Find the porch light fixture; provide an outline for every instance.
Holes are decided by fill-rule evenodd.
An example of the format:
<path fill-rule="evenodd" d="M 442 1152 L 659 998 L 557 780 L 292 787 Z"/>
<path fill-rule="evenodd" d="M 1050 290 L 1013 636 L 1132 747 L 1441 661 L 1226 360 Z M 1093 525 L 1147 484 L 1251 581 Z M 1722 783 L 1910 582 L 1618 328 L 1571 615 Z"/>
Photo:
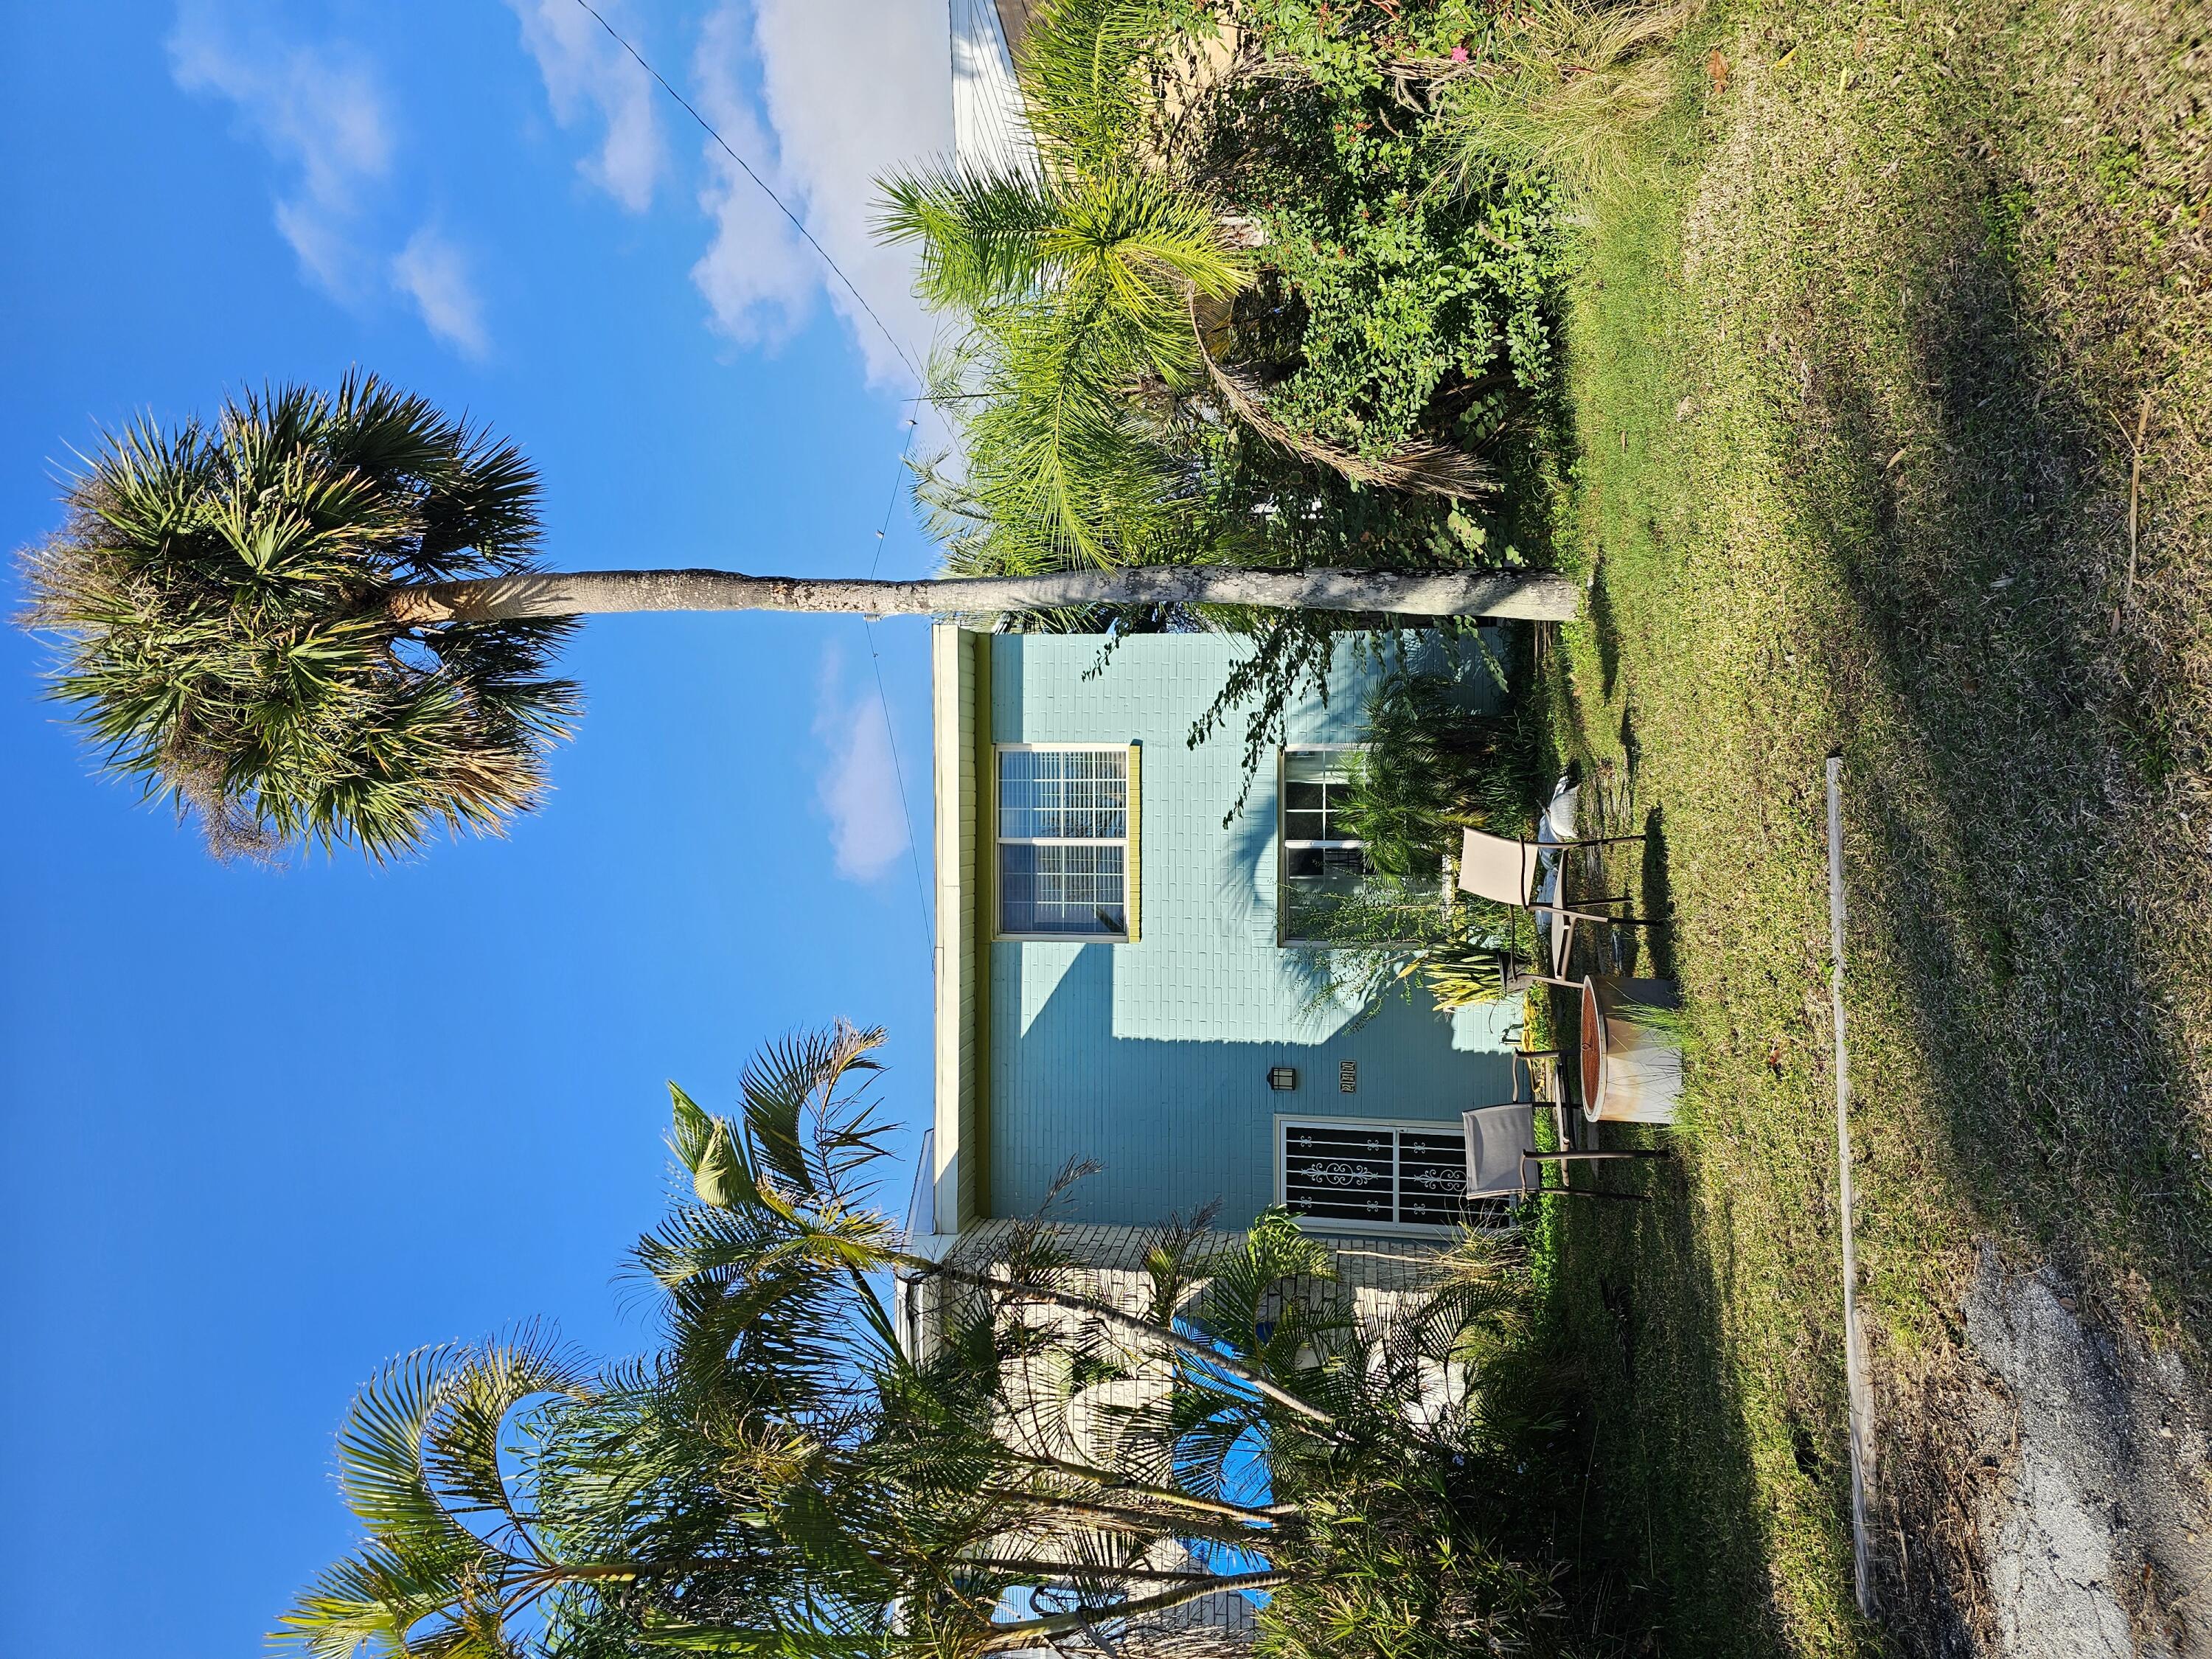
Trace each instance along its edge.
<path fill-rule="evenodd" d="M 1276 1091 L 1294 1091 L 1297 1086 L 1297 1072 L 1294 1066 L 1279 1066 L 1269 1068 L 1267 1076 L 1270 1090 Z"/>

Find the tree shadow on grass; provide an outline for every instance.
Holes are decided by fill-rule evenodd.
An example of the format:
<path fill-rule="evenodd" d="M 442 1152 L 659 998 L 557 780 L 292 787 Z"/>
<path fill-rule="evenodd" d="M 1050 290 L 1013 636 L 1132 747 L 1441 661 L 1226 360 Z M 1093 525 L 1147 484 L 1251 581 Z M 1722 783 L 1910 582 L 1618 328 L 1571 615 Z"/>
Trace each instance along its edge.
<path fill-rule="evenodd" d="M 1974 1230 L 2045 1254 L 2106 1317 L 2168 1322 L 2202 1377 L 2212 1317 L 2212 1194 L 2200 1161 L 2199 1086 L 2170 981 L 2175 930 L 2205 921 L 2180 913 L 2146 927 L 2145 895 L 2187 890 L 2153 808 L 2165 780 L 2164 751 L 2138 740 L 2165 705 L 2155 678 L 2130 677 L 2114 623 L 2129 550 L 2124 489 L 2100 452 L 2110 420 L 2024 319 L 2002 240 L 1988 235 L 1975 194 L 2020 182 L 1969 176 L 1888 251 L 1913 328 L 1893 367 L 1854 345 L 1851 319 L 1810 315 L 1805 437 L 1792 506 L 1837 574 L 1852 614 L 1832 647 L 1836 732 L 1846 752 L 1846 878 L 1852 905 L 1851 973 L 1882 988 L 1894 1059 L 1852 1057 L 1863 1098 L 1914 1101 L 1942 1144 L 1935 1158 Z M 1921 1559 L 1917 1582 L 1886 1551 L 1876 1562 L 1899 1607 L 1942 1604 L 1944 1563 Z M 1907 1650 L 1964 1640 L 1954 1613 L 1903 1638 Z"/>
<path fill-rule="evenodd" d="M 1929 392 L 1917 413 L 1935 431 L 1900 432 L 1887 417 L 1894 390 L 1869 383 L 1849 352 L 1818 364 L 1819 411 L 1833 432 L 1800 488 L 1799 511 L 1828 549 L 1858 614 L 1864 672 L 1838 714 L 1852 785 L 1878 811 L 1853 813 L 1852 893 L 1926 1028 L 1923 1054 L 1962 1158 L 2022 1231 L 2114 1279 L 2141 1271 L 2172 1310 L 2212 1314 L 2212 1198 L 2178 1137 L 2197 1095 L 2185 1036 L 2165 1008 L 2141 902 L 2165 888 L 2141 811 L 2156 793 L 2130 741 L 2159 687 L 2126 688 L 2111 617 L 2128 546 L 2112 477 L 2098 458 L 2098 416 L 2047 361 L 2020 313 L 2002 248 L 1966 210 L 1904 258 L 1915 295 L 1912 374 Z M 1881 459 L 1899 447 L 1913 457 L 1909 477 Z"/>
<path fill-rule="evenodd" d="M 1645 1195 L 1646 1202 L 1559 1197 L 1546 1200 L 1536 1225 L 1551 1261 L 1537 1348 L 1548 1369 L 1556 1433 L 1542 1443 L 1526 1479 L 1529 1524 L 1546 1528 L 1572 1568 L 1563 1589 L 1594 1650 L 1767 1656 L 1786 1645 L 1761 1569 L 1766 1517 L 1746 1427 L 1747 1418 L 1722 1327 L 1723 1291 L 1733 1266 L 1711 1258 L 1707 1234 L 1696 1224 L 1678 1164 L 1587 1165 L 1572 1177 L 1574 1186 Z M 1607 1125 L 1607 1141 L 1650 1140 L 1649 1130 Z M 1572 1015 L 1574 998 L 1554 995 L 1554 1030 Z"/>
<path fill-rule="evenodd" d="M 1589 592 L 1589 612 L 1599 657 L 1601 696 L 1609 702 L 1618 684 L 1621 651 L 1621 635 L 1617 615 L 1607 579 L 1607 564 L 1601 559 L 1594 571 Z"/>
<path fill-rule="evenodd" d="M 1632 700 L 1623 706 L 1617 733 L 1630 793 L 1633 793 L 1643 757 L 1642 744 L 1635 706 Z"/>
<path fill-rule="evenodd" d="M 1679 976 L 1674 921 L 1674 903 L 1668 860 L 1668 849 L 1662 808 L 1654 806 L 1644 816 L 1638 914 L 1650 919 L 1654 925 L 1638 931 L 1655 976 L 1672 980 Z"/>

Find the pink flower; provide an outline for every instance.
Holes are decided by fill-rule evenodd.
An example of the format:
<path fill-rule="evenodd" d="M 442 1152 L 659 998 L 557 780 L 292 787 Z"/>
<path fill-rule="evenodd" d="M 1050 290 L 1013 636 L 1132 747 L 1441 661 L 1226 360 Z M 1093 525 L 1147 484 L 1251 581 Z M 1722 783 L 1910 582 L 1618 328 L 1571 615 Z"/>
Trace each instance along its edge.
<path fill-rule="evenodd" d="M 1452 62 L 1463 63 L 1468 61 L 1469 56 L 1468 49 L 1463 46 L 1454 46 L 1449 55 Z"/>

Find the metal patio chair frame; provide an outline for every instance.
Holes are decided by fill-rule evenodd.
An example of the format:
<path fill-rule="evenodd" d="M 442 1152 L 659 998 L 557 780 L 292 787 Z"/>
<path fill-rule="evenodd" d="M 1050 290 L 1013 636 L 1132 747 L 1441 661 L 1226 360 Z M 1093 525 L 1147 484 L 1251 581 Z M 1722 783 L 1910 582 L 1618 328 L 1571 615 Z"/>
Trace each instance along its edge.
<path fill-rule="evenodd" d="M 1563 927 L 1551 961 L 1531 964 L 1551 970 L 1530 975 L 1540 982 L 1579 989 L 1579 981 L 1559 976 L 1559 969 L 1571 951 L 1575 927 L 1580 921 L 1622 927 L 1648 927 L 1659 919 L 1624 915 L 1558 902 L 1540 902 L 1533 897 L 1541 878 L 1543 853 L 1554 850 L 1561 854 L 1559 896 L 1565 898 L 1567 854 L 1575 851 L 1649 839 L 1645 833 L 1541 842 L 1518 836 L 1510 837 L 1473 828 L 1464 828 L 1457 884 L 1461 891 L 1528 912 L 1533 919 L 1540 912 L 1560 917 Z M 1516 941 L 1509 934 L 1505 967 L 1506 983 L 1512 984 L 1516 958 Z M 1624 894 L 1579 901 L 1582 907 L 1630 902 L 1631 895 Z M 1471 868 L 1493 872 L 1500 878 L 1481 886 L 1469 884 Z M 1504 860 L 1510 854 L 1519 878 L 1506 874 Z"/>
<path fill-rule="evenodd" d="M 1564 1184 L 1567 1168 L 1574 1164 L 1672 1158 L 1674 1152 L 1666 1149 L 1581 1150 L 1540 1151 L 1534 1146 L 1534 1114 L 1537 1106 L 1545 1103 L 1515 1101 L 1466 1109 L 1462 1115 L 1462 1136 L 1468 1160 L 1467 1200 L 1504 1197 L 1515 1203 L 1547 1194 L 1638 1202 L 1650 1202 L 1648 1194 L 1575 1188 Z M 1527 1114 L 1511 1185 L 1479 1186 L 1479 1152 L 1488 1138 L 1479 1133 L 1479 1120 L 1504 1112 Z M 1547 1187 L 1542 1181 L 1543 1165 L 1548 1163 L 1561 1166 L 1562 1185 Z"/>

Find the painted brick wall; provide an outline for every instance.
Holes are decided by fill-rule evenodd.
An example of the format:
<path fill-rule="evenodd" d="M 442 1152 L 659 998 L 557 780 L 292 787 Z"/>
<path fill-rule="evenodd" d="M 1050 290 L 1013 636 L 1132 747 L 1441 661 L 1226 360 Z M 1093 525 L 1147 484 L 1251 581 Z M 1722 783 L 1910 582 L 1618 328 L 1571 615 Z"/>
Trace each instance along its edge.
<path fill-rule="evenodd" d="M 1072 1221 L 1139 1224 L 1218 1200 L 1221 1224 L 1242 1228 L 1273 1198 L 1275 1115 L 1358 1116 L 1455 1123 L 1461 1109 L 1510 1097 L 1505 1008 L 1472 1010 L 1448 1020 L 1395 998 L 1363 1025 L 1340 1007 L 1314 1007 L 1316 988 L 1297 953 L 1275 945 L 1274 769 L 1264 765 L 1243 816 L 1226 830 L 1221 823 L 1243 784 L 1241 720 L 1194 751 L 1185 738 L 1243 648 L 1237 641 L 1201 635 L 1135 636 L 1119 645 L 1097 676 L 1097 637 L 1000 635 L 992 641 L 993 739 L 1000 742 L 1141 743 L 1141 939 L 1133 945 L 997 942 L 990 947 L 990 1213 L 1003 1216 L 1030 1212 L 1069 1158 L 1095 1158 L 1105 1167 L 1076 1188 L 1063 1216 Z M 1292 744 L 1356 741 L 1367 674 L 1343 651 L 1327 707 L 1311 701 L 1291 721 Z M 1282 1063 L 1298 1068 L 1296 1093 L 1271 1091 L 1266 1073 Z M 1339 1063 L 1358 1063 L 1358 1093 L 1339 1092 Z"/>

